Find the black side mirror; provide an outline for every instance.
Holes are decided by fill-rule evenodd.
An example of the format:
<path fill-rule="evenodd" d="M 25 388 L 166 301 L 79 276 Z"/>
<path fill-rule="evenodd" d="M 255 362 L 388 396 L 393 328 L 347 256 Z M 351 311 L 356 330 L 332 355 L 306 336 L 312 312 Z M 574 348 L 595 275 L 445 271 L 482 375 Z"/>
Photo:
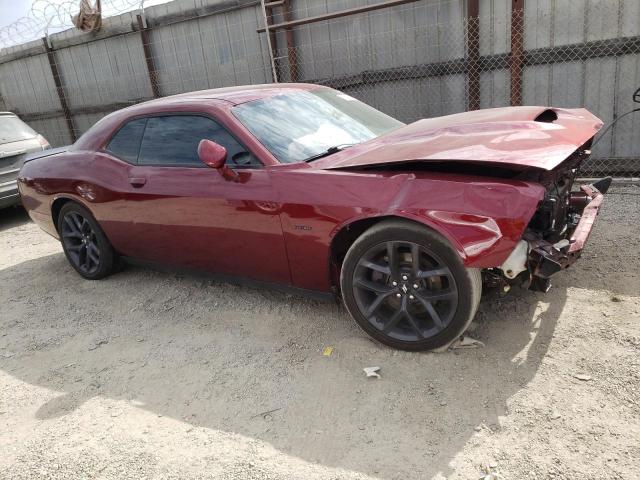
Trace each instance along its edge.
<path fill-rule="evenodd" d="M 640 103 L 640 88 L 638 88 L 634 93 L 632 98 L 635 103 Z"/>
<path fill-rule="evenodd" d="M 249 152 L 243 151 L 244 152 L 239 152 L 232 156 L 232 160 L 233 164 L 242 167 L 251 166 L 253 163 L 253 156 Z"/>

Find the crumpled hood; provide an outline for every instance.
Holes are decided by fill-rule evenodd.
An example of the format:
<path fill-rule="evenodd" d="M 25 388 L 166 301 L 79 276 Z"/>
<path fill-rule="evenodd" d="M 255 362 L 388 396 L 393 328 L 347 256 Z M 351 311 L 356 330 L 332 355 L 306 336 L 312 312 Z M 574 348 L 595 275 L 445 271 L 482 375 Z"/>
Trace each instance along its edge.
<path fill-rule="evenodd" d="M 546 170 L 553 169 L 596 134 L 603 124 L 601 120 L 585 109 L 567 109 L 532 106 L 520 107 L 509 107 L 479 110 L 446 116 L 420 120 L 367 142 L 349 148 L 313 163 L 314 168 L 335 169 L 415 161 L 454 161 L 497 164 L 517 168 L 535 167 Z"/>

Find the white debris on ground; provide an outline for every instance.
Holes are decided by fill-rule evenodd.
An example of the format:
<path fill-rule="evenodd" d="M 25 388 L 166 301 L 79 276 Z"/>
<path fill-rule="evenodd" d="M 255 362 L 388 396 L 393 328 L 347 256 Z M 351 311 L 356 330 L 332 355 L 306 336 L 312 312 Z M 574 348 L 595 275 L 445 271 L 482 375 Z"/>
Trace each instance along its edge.
<path fill-rule="evenodd" d="M 479 340 L 472 338 L 467 335 L 463 335 L 448 347 L 451 349 L 458 349 L 479 348 L 485 346 L 483 342 Z"/>
<path fill-rule="evenodd" d="M 380 367 L 365 367 L 363 369 L 367 377 L 381 378 L 381 376 L 376 372 L 380 371 Z"/>

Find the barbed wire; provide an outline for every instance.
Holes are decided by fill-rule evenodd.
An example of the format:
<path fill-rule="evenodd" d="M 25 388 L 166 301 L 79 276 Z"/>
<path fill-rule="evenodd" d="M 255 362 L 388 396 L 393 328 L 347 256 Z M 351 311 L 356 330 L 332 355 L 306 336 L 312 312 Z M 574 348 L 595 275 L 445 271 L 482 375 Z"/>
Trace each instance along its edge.
<path fill-rule="evenodd" d="M 7 25 L 0 28 L 0 48 L 5 48 L 34 40 L 44 36 L 50 31 L 56 31 L 73 27 L 72 16 L 79 12 L 80 0 L 33 0 L 28 14 Z M 102 18 L 116 15 L 142 7 L 145 0 L 101 0 Z"/>

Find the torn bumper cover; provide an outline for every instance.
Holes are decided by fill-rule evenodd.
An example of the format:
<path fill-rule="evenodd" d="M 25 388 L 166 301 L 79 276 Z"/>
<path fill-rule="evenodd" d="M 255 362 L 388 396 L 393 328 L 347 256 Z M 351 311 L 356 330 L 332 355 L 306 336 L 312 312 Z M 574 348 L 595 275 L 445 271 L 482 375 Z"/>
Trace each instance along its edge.
<path fill-rule="evenodd" d="M 530 270 L 533 277 L 532 288 L 547 291 L 549 284 L 548 279 L 556 273 L 572 265 L 580 256 L 590 234 L 611 179 L 603 183 L 599 182 L 593 185 L 585 185 L 581 187 L 581 192 L 575 192 L 572 199 L 584 205 L 579 221 L 569 239 L 562 240 L 554 244 L 541 240 L 534 240 L 529 242 L 531 249 L 529 255 Z M 600 184 L 603 192 L 599 191 L 596 185 Z"/>

